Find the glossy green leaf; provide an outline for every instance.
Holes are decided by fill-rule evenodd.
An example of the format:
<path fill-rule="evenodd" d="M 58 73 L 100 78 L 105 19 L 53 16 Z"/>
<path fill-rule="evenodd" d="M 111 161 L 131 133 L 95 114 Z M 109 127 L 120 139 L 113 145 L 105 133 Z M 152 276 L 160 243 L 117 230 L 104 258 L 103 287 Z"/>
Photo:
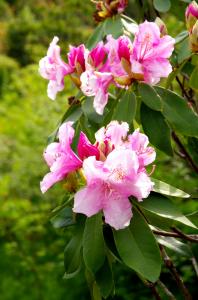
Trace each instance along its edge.
<path fill-rule="evenodd" d="M 174 223 L 172 219 L 163 217 L 158 214 L 152 212 L 148 210 L 141 206 L 141 209 L 143 213 L 146 218 L 146 219 L 150 225 L 154 226 L 166 231 L 170 231 L 171 226 L 173 226 L 173 222 Z"/>
<path fill-rule="evenodd" d="M 194 69 L 190 77 L 190 79 L 189 84 L 192 89 L 196 91 L 198 91 L 198 67 L 194 68 Z"/>
<path fill-rule="evenodd" d="M 177 239 L 172 237 L 166 237 L 158 235 L 156 235 L 156 238 L 158 242 L 162 245 L 166 247 L 183 256 L 190 258 L 192 257 L 192 254 L 188 245 L 184 243 L 183 243 Z"/>
<path fill-rule="evenodd" d="M 93 106 L 93 98 L 91 97 L 87 97 L 83 103 L 82 106 L 82 110 L 85 115 L 86 115 L 89 120 L 93 122 L 98 124 L 102 123 L 102 122 L 104 118 L 104 116 L 97 114 Z"/>
<path fill-rule="evenodd" d="M 156 10 L 163 13 L 167 12 L 170 8 L 171 7 L 171 3 L 170 0 L 153 0 L 153 4 Z"/>
<path fill-rule="evenodd" d="M 111 294 L 114 284 L 112 270 L 109 262 L 107 258 L 106 258 L 103 265 L 102 266 L 97 272 L 95 275 L 96 281 L 100 289 L 100 292 L 103 298 L 104 297 L 105 299 Z"/>
<path fill-rule="evenodd" d="M 60 228 L 65 227 L 71 225 L 73 225 L 75 222 L 73 216 L 72 210 L 71 207 L 65 207 L 59 211 L 58 212 L 57 214 L 50 219 L 51 222 L 55 228 Z"/>
<path fill-rule="evenodd" d="M 89 38 L 86 44 L 87 48 L 91 50 L 91 49 L 95 47 L 98 42 L 102 40 L 105 34 L 104 32 L 104 28 L 103 23 L 100 23 Z"/>
<path fill-rule="evenodd" d="M 107 35 L 111 34 L 114 38 L 118 38 L 119 36 L 123 35 L 124 31 L 122 22 L 120 16 L 115 16 L 111 18 L 107 18 L 104 22 L 104 31 L 106 35 Z"/>
<path fill-rule="evenodd" d="M 143 103 L 141 105 L 141 118 L 142 124 L 144 131 L 148 136 L 151 143 L 160 150 L 171 156 L 173 155 L 173 153 L 171 145 L 171 136 L 170 129 L 165 120 L 161 112 L 157 111 L 155 111 L 151 109 Z"/>
<path fill-rule="evenodd" d="M 64 278 L 68 279 L 73 277 L 77 274 L 80 269 L 81 263 L 81 256 L 82 241 L 84 226 L 84 217 L 80 216 L 76 225 L 74 233 L 72 238 L 65 248 L 64 253 L 64 261 L 65 271 Z"/>
<path fill-rule="evenodd" d="M 166 183 L 154 178 L 152 178 L 152 180 L 155 184 L 153 188 L 153 191 L 161 194 L 174 197 L 185 198 L 189 198 L 190 196 L 190 195 L 181 190 Z"/>
<path fill-rule="evenodd" d="M 48 138 L 48 143 L 53 143 L 56 138 L 59 128 L 61 125 L 63 123 L 68 121 L 77 122 L 80 118 L 82 114 L 81 104 L 76 104 L 71 106 L 70 106 L 65 113 L 59 122 L 57 127 L 54 131 Z"/>
<path fill-rule="evenodd" d="M 169 218 L 173 220 L 184 224 L 191 227 L 196 228 L 196 226 L 186 217 L 179 211 L 176 205 L 168 198 L 164 196 L 159 194 L 151 193 L 149 197 L 142 202 L 138 203 L 139 206 L 160 216 L 165 218 Z"/>
<path fill-rule="evenodd" d="M 180 32 L 175 38 L 175 43 L 177 44 L 181 42 L 189 36 L 189 34 L 187 30 Z"/>
<path fill-rule="evenodd" d="M 136 108 L 136 98 L 134 93 L 130 91 L 126 91 L 118 101 L 117 105 L 114 111 L 113 118 L 111 119 L 116 119 L 114 120 L 129 122 L 127 123 L 131 124 L 135 116 Z"/>
<path fill-rule="evenodd" d="M 162 111 L 162 102 L 159 95 L 158 95 L 153 87 L 149 85 L 144 83 L 140 83 L 138 87 L 139 95 L 141 96 L 141 100 L 149 107 L 154 110 L 158 111 Z"/>
<path fill-rule="evenodd" d="M 85 230 L 83 236 L 83 255 L 86 267 L 91 271 L 94 273 L 98 271 L 100 269 L 104 262 L 106 254 L 105 252 L 105 248 L 103 235 L 102 226 L 102 217 L 101 213 L 98 214 L 93 216 L 89 218 L 88 217 L 86 221 Z"/>
<path fill-rule="evenodd" d="M 198 137 L 198 117 L 189 106 L 186 100 L 175 93 L 169 90 L 160 87 L 156 87 L 156 92 L 160 95 L 163 102 L 163 110 L 162 112 L 165 117 L 173 128 L 174 129 L 179 132 L 185 135 L 190 136 Z"/>
<path fill-rule="evenodd" d="M 155 239 L 148 225 L 145 221 L 141 214 L 134 208 L 130 226 L 122 230 L 114 231 L 114 236 L 118 252 L 123 261 L 126 265 L 134 270 L 142 276 L 154 283 L 159 277 L 161 269 L 161 259 L 159 249 Z"/>
<path fill-rule="evenodd" d="M 177 60 L 178 60 L 178 64 L 181 64 L 183 61 L 188 59 L 192 55 L 189 45 L 189 39 L 188 37 L 182 41 L 179 45 Z"/>
<path fill-rule="evenodd" d="M 195 163 L 198 167 L 198 138 L 190 137 L 188 137 L 187 144 L 188 148 L 188 152 L 189 151 L 192 158 Z"/>

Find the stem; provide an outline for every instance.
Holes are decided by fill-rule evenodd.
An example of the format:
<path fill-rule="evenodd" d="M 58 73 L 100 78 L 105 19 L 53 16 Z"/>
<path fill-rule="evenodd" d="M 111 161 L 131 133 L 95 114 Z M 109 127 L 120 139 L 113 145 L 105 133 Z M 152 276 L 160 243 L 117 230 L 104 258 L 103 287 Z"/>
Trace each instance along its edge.
<path fill-rule="evenodd" d="M 162 256 L 164 260 L 165 265 L 170 271 L 170 272 L 175 280 L 183 295 L 185 300 L 192 300 L 192 298 L 188 290 L 184 284 L 184 283 L 178 272 L 169 256 L 167 254 L 163 246 L 161 245 L 160 244 L 160 248 Z"/>
<path fill-rule="evenodd" d="M 189 164 L 196 173 L 198 173 L 198 169 L 197 165 L 196 165 L 187 151 L 184 146 L 181 142 L 177 135 L 176 136 L 175 132 L 172 132 L 172 136 L 175 142 L 176 143 L 187 160 Z"/>
<path fill-rule="evenodd" d="M 182 232 L 181 231 L 177 229 L 177 231 L 176 231 L 175 227 L 173 230 L 177 232 L 169 232 L 157 230 L 152 230 L 154 234 L 164 236 L 178 238 L 186 240 L 192 242 L 198 243 L 198 235 L 187 235 Z"/>
<path fill-rule="evenodd" d="M 198 243 L 198 235 L 187 235 L 182 232 L 182 231 L 175 227 L 172 227 L 171 229 L 180 236 L 180 237 L 189 241 Z"/>
<path fill-rule="evenodd" d="M 155 299 L 159 300 L 163 300 L 162 299 L 157 289 L 156 288 L 156 283 L 152 283 L 142 279 L 142 280 L 146 287 L 150 288 L 153 295 Z"/>
<path fill-rule="evenodd" d="M 164 293 L 168 296 L 170 300 L 176 300 L 175 296 L 172 294 L 172 293 L 166 286 L 162 281 L 158 280 L 157 282 L 162 289 L 163 289 Z"/>

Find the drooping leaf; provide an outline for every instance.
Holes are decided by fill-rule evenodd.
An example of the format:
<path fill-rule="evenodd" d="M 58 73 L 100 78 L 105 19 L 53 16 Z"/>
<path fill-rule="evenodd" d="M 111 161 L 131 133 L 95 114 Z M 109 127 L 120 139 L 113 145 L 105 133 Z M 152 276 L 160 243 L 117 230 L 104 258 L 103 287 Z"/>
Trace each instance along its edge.
<path fill-rule="evenodd" d="M 72 210 L 71 207 L 65 207 L 59 211 L 58 212 L 55 216 L 53 216 L 50 220 L 54 227 L 57 228 L 65 227 L 71 225 L 73 225 L 75 222 L 73 216 Z"/>
<path fill-rule="evenodd" d="M 193 158 L 193 161 L 196 162 L 194 163 L 198 165 L 198 138 L 190 137 L 188 137 L 187 143 L 188 149 L 192 158 Z"/>
<path fill-rule="evenodd" d="M 153 4 L 156 10 L 163 13 L 167 12 L 170 8 L 171 7 L 171 3 L 170 0 L 153 0 Z"/>
<path fill-rule="evenodd" d="M 171 156 L 173 155 L 173 153 L 171 145 L 171 136 L 170 129 L 165 120 L 161 112 L 159 111 L 155 111 L 151 109 L 143 103 L 141 105 L 141 118 L 142 124 L 144 131 L 148 136 L 151 143 L 160 150 Z"/>
<path fill-rule="evenodd" d="M 102 23 L 100 23 L 89 38 L 86 44 L 87 48 L 90 50 L 95 47 L 98 42 L 102 40 L 105 34 L 104 31 L 104 24 Z"/>
<path fill-rule="evenodd" d="M 144 83 L 140 83 L 138 87 L 138 90 L 142 100 L 147 106 L 154 110 L 158 111 L 162 111 L 162 102 L 159 95 L 156 92 L 154 88 L 149 85 Z"/>
<path fill-rule="evenodd" d="M 198 91 L 198 67 L 194 68 L 194 69 L 190 77 L 189 85 L 193 90 Z"/>
<path fill-rule="evenodd" d="M 102 266 L 97 272 L 95 275 L 96 281 L 100 289 L 100 292 L 103 298 L 104 297 L 105 299 L 111 294 L 114 284 L 112 270 L 109 262 L 107 258 L 106 258 Z"/>
<path fill-rule="evenodd" d="M 115 39 L 122 35 L 123 35 L 124 31 L 122 22 L 120 16 L 115 16 L 111 18 L 107 18 L 104 22 L 104 31 L 106 35 L 112 35 Z"/>
<path fill-rule="evenodd" d="M 91 97 L 87 97 L 83 103 L 82 106 L 82 110 L 85 115 L 86 115 L 89 120 L 93 122 L 98 124 L 102 123 L 102 122 L 104 118 L 104 116 L 97 114 L 93 106 L 93 98 Z"/>
<path fill-rule="evenodd" d="M 145 221 L 141 214 L 134 208 L 133 211 L 134 214 L 132 218 L 130 226 L 122 230 L 114 231 L 114 236 L 118 252 L 124 263 L 129 267 L 134 270 L 142 276 L 154 283 L 159 277 L 161 269 L 161 259 L 159 249 L 155 239 L 148 225 Z"/>
<path fill-rule="evenodd" d="M 152 178 L 152 180 L 155 184 L 153 188 L 153 191 L 161 194 L 174 197 L 185 198 L 189 198 L 190 196 L 190 195 L 181 190 L 166 183 L 154 178 Z"/>
<path fill-rule="evenodd" d="M 102 217 L 101 213 L 98 213 L 98 214 L 91 217 L 86 220 L 85 230 L 83 236 L 83 255 L 86 267 L 91 271 L 94 273 L 98 271 L 103 264 L 106 256 L 104 242 L 102 227 Z"/>
<path fill-rule="evenodd" d="M 181 42 L 188 37 L 189 34 L 187 30 L 180 32 L 175 38 L 175 44 L 177 44 Z"/>
<path fill-rule="evenodd" d="M 166 247 L 183 256 L 190 258 L 192 257 L 192 254 L 188 245 L 182 242 L 175 238 L 171 237 L 166 237 L 158 235 L 156 235 L 156 238 L 158 242 L 162 245 Z"/>
<path fill-rule="evenodd" d="M 160 87 L 156 87 L 156 92 L 160 95 L 163 102 L 163 110 L 162 112 L 165 117 L 174 129 L 179 132 L 185 135 L 190 136 L 198 137 L 198 117 L 192 110 L 188 105 L 186 100 L 175 93 L 169 90 Z"/>
<path fill-rule="evenodd" d="M 190 58 L 192 54 L 191 51 L 191 50 L 189 46 L 189 39 L 188 37 L 182 41 L 179 45 L 177 60 L 178 60 L 178 64 L 180 64 L 184 61 Z"/>
<path fill-rule="evenodd" d="M 79 216 L 78 219 L 73 236 L 72 238 L 65 248 L 64 253 L 64 261 L 65 271 L 64 278 L 67 279 L 74 277 L 79 271 L 81 266 L 81 255 L 82 257 L 81 251 L 82 245 L 82 241 L 84 226 L 84 216 Z"/>
<path fill-rule="evenodd" d="M 172 201 L 168 198 L 164 196 L 159 194 L 151 193 L 149 197 L 142 202 L 138 203 L 139 206 L 158 215 L 162 217 L 171 219 L 175 221 L 179 222 L 191 227 L 196 228 L 196 226 L 186 217 L 179 211 L 176 205 L 174 205 Z"/>
<path fill-rule="evenodd" d="M 135 116 L 136 108 L 136 98 L 134 93 L 130 91 L 126 91 L 123 96 L 119 99 L 113 115 L 113 119 L 120 121 L 124 121 L 130 124 L 131 124 Z"/>

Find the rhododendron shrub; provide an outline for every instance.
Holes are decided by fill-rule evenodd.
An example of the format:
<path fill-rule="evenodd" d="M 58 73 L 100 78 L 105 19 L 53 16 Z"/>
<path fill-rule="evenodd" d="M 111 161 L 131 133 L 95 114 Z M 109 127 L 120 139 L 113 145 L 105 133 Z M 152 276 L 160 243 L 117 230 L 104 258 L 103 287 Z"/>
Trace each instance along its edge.
<path fill-rule="evenodd" d="M 139 24 L 122 14 L 128 1 L 103 1 L 93 1 L 96 6 L 95 18 L 100 23 L 88 42 L 84 41 L 81 45 L 70 46 L 67 55 L 58 46 L 59 37 L 54 37 L 44 58 L 40 59 L 39 68 L 40 75 L 48 81 L 47 95 L 54 101 L 59 91 L 63 93 L 65 77 L 69 77 L 77 92 L 75 96 L 71 95 L 68 107 L 55 131 L 50 137 L 50 142 L 44 151 L 44 158 L 49 168 L 48 172 L 41 181 L 41 191 L 50 193 L 49 189 L 58 184 L 63 187 L 64 200 L 53 212 L 52 223 L 58 224 L 62 227 L 72 226 L 72 238 L 65 249 L 65 278 L 71 278 L 84 268 L 93 299 L 108 298 L 113 292 L 113 283 L 112 264 L 116 262 L 127 266 L 136 272 L 143 281 L 155 288 L 161 272 L 162 258 L 168 260 L 163 246 L 177 251 L 179 247 L 175 239 L 187 236 L 187 240 L 194 240 L 176 228 L 180 223 L 196 231 L 196 226 L 191 220 L 178 211 L 177 202 L 181 198 L 190 198 L 189 194 L 164 182 L 163 178 L 156 179 L 155 171 L 158 166 L 156 157 L 160 151 L 174 159 L 174 153 L 180 154 L 194 171 L 198 172 L 196 157 L 194 150 L 198 144 L 197 87 L 195 78 L 198 74 L 196 65 L 197 39 L 197 5 L 194 1 L 187 7 L 185 16 L 189 32 L 184 32 L 175 37 L 169 35 L 165 24 L 158 16 L 155 21 L 145 20 Z M 193 69 L 190 81 L 190 87 L 185 85 L 189 74 L 189 69 Z M 185 41 L 188 48 L 185 55 L 181 45 Z M 177 198 L 172 203 L 172 197 Z M 178 93 L 178 86 L 182 92 Z"/>

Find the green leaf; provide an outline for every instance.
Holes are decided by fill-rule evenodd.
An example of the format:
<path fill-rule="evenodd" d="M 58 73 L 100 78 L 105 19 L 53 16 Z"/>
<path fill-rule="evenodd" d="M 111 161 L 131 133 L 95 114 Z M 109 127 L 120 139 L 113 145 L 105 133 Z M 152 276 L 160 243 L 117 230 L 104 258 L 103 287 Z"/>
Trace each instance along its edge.
<path fill-rule="evenodd" d="M 60 125 L 64 122 L 70 121 L 74 122 L 78 121 L 82 114 L 81 104 L 74 104 L 74 105 L 70 106 L 65 113 L 59 122 L 57 127 L 53 132 L 48 138 L 48 143 L 53 143 L 56 138 Z"/>
<path fill-rule="evenodd" d="M 163 110 L 162 112 L 165 117 L 174 129 L 179 132 L 185 135 L 190 136 L 198 137 L 198 117 L 188 105 L 187 101 L 185 99 L 181 97 L 177 94 L 171 91 L 160 87 L 156 87 L 156 92 L 160 95 L 163 102 Z"/>
<path fill-rule="evenodd" d="M 171 237 L 166 237 L 158 235 L 156 235 L 156 238 L 158 242 L 162 245 L 166 247 L 183 256 L 190 258 L 192 257 L 192 253 L 188 245 L 184 243 L 183 243 L 175 238 Z"/>
<path fill-rule="evenodd" d="M 144 131 L 148 136 L 151 143 L 160 150 L 171 156 L 173 155 L 171 144 L 171 136 L 170 129 L 165 120 L 161 112 L 152 110 L 143 103 L 141 103 L 141 118 L 142 124 Z"/>
<path fill-rule="evenodd" d="M 124 31 L 122 22 L 120 16 L 114 16 L 116 17 L 108 18 L 104 21 L 104 31 L 106 35 L 107 35 L 111 34 L 115 39 L 122 35 L 123 35 Z"/>
<path fill-rule="evenodd" d="M 73 225 L 75 222 L 73 216 L 72 210 L 71 207 L 65 207 L 61 210 L 54 216 L 50 219 L 51 222 L 55 228 L 60 228 L 65 227 L 71 225 Z"/>
<path fill-rule="evenodd" d="M 123 96 L 119 100 L 114 112 L 112 120 L 113 119 L 114 119 L 118 121 L 124 121 L 130 124 L 131 124 L 135 116 L 136 108 L 136 98 L 134 93 L 130 91 L 126 91 Z"/>
<path fill-rule="evenodd" d="M 88 120 L 92 121 L 93 122 L 98 124 L 102 123 L 102 122 L 104 118 L 104 116 L 102 116 L 96 113 L 96 112 L 93 106 L 93 98 L 91 97 L 87 97 L 83 103 L 82 105 L 82 109 L 83 113 L 87 116 Z"/>
<path fill-rule="evenodd" d="M 95 47 L 98 42 L 102 40 L 105 34 L 104 31 L 104 23 L 100 23 L 89 38 L 86 44 L 87 48 L 90 50 Z"/>
<path fill-rule="evenodd" d="M 188 137 L 187 143 L 188 149 L 192 158 L 193 158 L 193 160 L 198 166 L 198 139 L 193 137 Z"/>
<path fill-rule="evenodd" d="M 154 226 L 166 231 L 170 231 L 171 226 L 173 226 L 173 220 L 168 218 L 162 217 L 161 216 L 146 209 L 144 209 L 141 205 L 141 209 L 143 213 L 146 218 L 146 219 L 150 225 Z"/>
<path fill-rule="evenodd" d="M 177 44 L 181 42 L 189 36 L 189 34 L 187 30 L 180 32 L 175 38 L 175 44 Z"/>
<path fill-rule="evenodd" d="M 152 178 L 152 180 L 155 184 L 153 188 L 153 191 L 161 194 L 174 197 L 185 198 L 189 198 L 190 196 L 190 195 L 181 190 L 166 183 L 154 178 Z"/>
<path fill-rule="evenodd" d="M 156 10 L 163 13 L 167 12 L 170 8 L 171 7 L 171 3 L 170 0 L 153 0 L 153 4 Z"/>
<path fill-rule="evenodd" d="M 93 285 L 93 300 L 102 300 L 102 299 L 101 295 L 100 290 L 96 282 L 94 282 Z"/>
<path fill-rule="evenodd" d="M 65 271 L 64 278 L 67 279 L 74 277 L 79 271 L 81 266 L 81 255 L 82 241 L 84 226 L 84 217 L 79 216 L 78 221 L 75 228 L 74 234 L 72 238 L 65 248 L 64 253 L 64 261 Z"/>
<path fill-rule="evenodd" d="M 106 254 L 105 251 L 103 234 L 102 227 L 102 217 L 101 213 L 98 214 L 93 216 L 89 218 L 87 218 L 83 238 L 83 255 L 86 267 L 91 271 L 94 273 L 98 271 L 103 264 L 105 259 Z"/>
<path fill-rule="evenodd" d="M 172 219 L 175 221 L 179 222 L 191 227 L 196 228 L 196 226 L 178 210 L 176 205 L 174 205 L 172 201 L 168 198 L 159 194 L 151 193 L 149 197 L 142 202 L 138 203 L 138 206 L 142 207 L 147 210 L 152 212 L 160 216 L 165 218 Z"/>
<path fill-rule="evenodd" d="M 155 239 L 148 225 L 145 221 L 141 214 L 134 208 L 133 213 L 134 213 L 129 227 L 125 229 L 117 231 L 114 231 L 114 236 L 118 251 L 123 261 L 126 265 L 134 270 L 142 276 L 154 283 L 159 277 L 161 269 L 161 259 L 159 249 Z"/>
<path fill-rule="evenodd" d="M 142 100 L 147 106 L 154 110 L 158 111 L 162 111 L 162 102 L 160 97 L 156 92 L 154 88 L 149 85 L 144 83 L 140 83 L 138 87 L 138 90 Z"/>
<path fill-rule="evenodd" d="M 188 37 L 182 41 L 179 46 L 178 54 L 177 58 L 178 62 L 178 64 L 180 64 L 185 60 L 186 60 L 190 58 L 192 54 L 189 46 L 189 39 Z"/>
<path fill-rule="evenodd" d="M 190 77 L 189 85 L 193 90 L 198 91 L 198 67 L 194 68 L 194 69 Z"/>
<path fill-rule="evenodd" d="M 107 258 L 106 258 L 103 265 L 102 266 L 97 272 L 95 275 L 96 281 L 100 289 L 101 294 L 105 299 L 111 294 L 114 284 L 112 270 L 109 262 Z"/>

